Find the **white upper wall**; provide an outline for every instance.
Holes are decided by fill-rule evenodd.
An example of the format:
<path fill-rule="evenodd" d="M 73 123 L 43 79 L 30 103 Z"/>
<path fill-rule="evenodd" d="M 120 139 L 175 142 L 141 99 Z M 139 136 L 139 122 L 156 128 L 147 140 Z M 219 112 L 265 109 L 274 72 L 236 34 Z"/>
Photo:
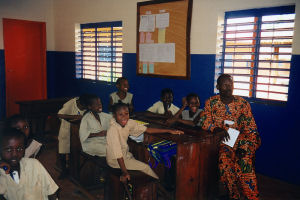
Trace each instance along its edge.
<path fill-rule="evenodd" d="M 3 40 L 3 28 L 2 19 L 5 18 L 25 20 L 44 22 L 46 23 L 47 50 L 55 50 L 54 24 L 53 7 L 53 0 L 0 0 L 0 49 L 4 49 Z"/>
<path fill-rule="evenodd" d="M 124 36 L 123 40 L 124 46 L 124 53 L 136 53 L 136 20 L 137 2 L 142 0 L 48 0 L 0 0 L 0 17 L 31 20 L 36 21 L 45 21 L 47 24 L 47 50 L 66 51 L 75 51 L 75 32 L 75 24 L 112 21 L 123 21 L 123 26 Z M 208 0 L 193 0 L 192 22 L 191 31 L 191 53 L 196 54 L 216 54 L 216 41 L 218 20 L 224 16 L 224 12 L 228 11 L 277 6 L 296 4 L 296 19 L 293 48 L 293 54 L 300 54 L 300 0 Z M 3 41 L 2 20 L 0 23 L 0 49 L 3 49 Z"/>
<path fill-rule="evenodd" d="M 119 20 L 123 21 L 124 39 L 123 37 L 124 53 L 136 53 L 136 18 L 137 4 L 138 0 L 91 0 L 87 1 L 83 0 L 54 0 L 55 24 L 56 50 L 61 51 L 74 51 L 74 35 L 75 23 L 89 23 L 96 22 L 115 21 Z M 297 8 L 296 23 L 293 50 L 293 54 L 300 54 L 300 0 L 213 0 L 194 0 L 193 3 L 192 19 L 191 34 L 191 53 L 196 54 L 216 54 L 216 43 L 218 19 L 223 17 L 225 11 L 229 11 L 247 9 L 278 6 L 294 4 L 298 4 Z"/>

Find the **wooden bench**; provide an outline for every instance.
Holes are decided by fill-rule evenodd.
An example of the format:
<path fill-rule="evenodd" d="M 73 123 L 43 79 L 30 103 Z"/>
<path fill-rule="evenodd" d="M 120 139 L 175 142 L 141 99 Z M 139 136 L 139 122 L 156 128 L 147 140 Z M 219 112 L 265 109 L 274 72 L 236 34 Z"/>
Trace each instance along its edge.
<path fill-rule="evenodd" d="M 135 170 L 130 170 L 128 171 L 131 177 L 130 183 L 133 187 L 132 192 L 132 199 L 135 200 L 157 200 L 157 186 L 158 180 L 143 173 L 143 172 Z M 122 170 L 118 169 L 110 168 L 108 174 L 107 187 L 105 187 L 105 199 L 113 200 L 117 200 L 124 199 L 125 195 L 126 192 L 123 183 L 120 181 L 121 171 Z"/>
<path fill-rule="evenodd" d="M 70 177 L 73 182 L 82 186 L 88 190 L 103 187 L 104 185 L 106 174 L 106 170 L 108 169 L 108 165 L 106 163 L 106 157 L 92 156 L 84 152 L 83 152 L 81 144 L 79 137 L 79 132 L 80 120 L 71 122 L 71 136 L 70 141 L 71 139 L 70 156 Z"/>

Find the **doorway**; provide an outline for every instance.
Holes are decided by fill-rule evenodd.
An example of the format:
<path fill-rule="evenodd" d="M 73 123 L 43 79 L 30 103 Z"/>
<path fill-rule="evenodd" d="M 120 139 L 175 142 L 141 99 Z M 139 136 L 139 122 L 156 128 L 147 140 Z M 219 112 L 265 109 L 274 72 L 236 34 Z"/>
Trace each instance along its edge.
<path fill-rule="evenodd" d="M 16 102 L 19 101 L 46 99 L 47 97 L 46 63 L 46 26 L 45 22 L 38 22 L 13 19 L 7 19 L 3 18 L 3 36 L 4 42 L 5 64 L 6 94 L 6 115 L 10 116 L 19 112 L 19 108 Z"/>

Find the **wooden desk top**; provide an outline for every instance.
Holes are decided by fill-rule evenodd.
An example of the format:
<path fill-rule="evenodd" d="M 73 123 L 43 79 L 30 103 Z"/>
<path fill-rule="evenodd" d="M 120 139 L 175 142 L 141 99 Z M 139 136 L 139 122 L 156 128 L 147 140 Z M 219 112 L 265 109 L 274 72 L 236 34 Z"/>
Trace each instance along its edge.
<path fill-rule="evenodd" d="M 40 104 L 47 104 L 60 103 L 64 103 L 70 100 L 72 98 L 68 97 L 63 97 L 65 98 L 55 98 L 51 99 L 35 100 L 31 100 L 19 101 L 15 102 L 20 105 L 30 105 L 35 104 L 33 105 Z"/>
<path fill-rule="evenodd" d="M 153 134 L 150 135 L 152 136 L 167 140 L 173 141 L 179 144 L 186 143 L 191 143 L 205 141 L 205 140 L 214 138 L 214 135 L 210 132 L 204 130 L 200 127 L 194 126 L 196 127 L 193 127 L 179 123 L 174 124 L 170 127 L 166 126 L 165 121 L 165 119 L 158 118 L 154 117 L 149 117 L 145 115 L 145 112 L 139 112 L 134 115 L 133 119 L 139 120 L 142 121 L 147 122 L 149 123 L 148 127 L 159 128 L 172 129 L 176 129 L 184 131 L 184 134 L 180 135 L 173 135 L 169 133 L 165 133 Z M 73 120 L 68 122 L 72 123 L 70 124 L 75 124 L 79 125 L 81 121 L 82 120 Z M 146 133 L 144 134 L 149 135 L 151 134 Z"/>
<path fill-rule="evenodd" d="M 168 133 L 152 134 L 150 135 L 164 139 L 173 141 L 177 143 L 188 143 L 199 142 L 204 141 L 208 139 L 213 139 L 211 138 L 215 136 L 212 133 L 204 130 L 200 127 L 195 126 L 195 127 L 188 126 L 181 123 L 177 123 L 169 127 L 165 124 L 166 118 L 149 117 L 145 115 L 145 112 L 137 112 L 139 113 L 135 113 L 134 119 L 150 123 L 148 127 L 161 128 L 176 129 L 184 131 L 184 135 L 173 135 Z"/>

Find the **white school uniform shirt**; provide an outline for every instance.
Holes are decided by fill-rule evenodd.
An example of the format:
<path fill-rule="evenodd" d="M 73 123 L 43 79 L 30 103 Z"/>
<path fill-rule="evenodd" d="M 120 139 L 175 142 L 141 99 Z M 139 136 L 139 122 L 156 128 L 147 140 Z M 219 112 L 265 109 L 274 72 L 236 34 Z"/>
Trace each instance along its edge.
<path fill-rule="evenodd" d="M 100 123 L 91 112 L 87 112 L 83 117 L 81 121 L 79 132 L 80 139 L 83 151 L 88 154 L 94 156 L 94 155 L 101 156 L 101 157 L 106 156 L 106 138 L 105 136 L 101 137 L 96 137 L 88 138 L 91 133 L 96 133 L 100 132 L 104 130 L 108 130 L 110 121 L 112 117 L 110 114 L 104 113 L 103 112 L 99 113 L 98 114 L 100 118 L 101 124 Z"/>
<path fill-rule="evenodd" d="M 153 112 L 151 113 L 164 114 L 165 112 L 164 108 L 163 103 L 162 101 L 158 101 L 149 108 L 148 107 L 148 111 Z M 172 105 L 168 108 L 169 112 L 170 110 L 172 114 L 175 115 L 179 110 L 179 108 L 173 104 L 170 104 Z"/>
<path fill-rule="evenodd" d="M 59 141 L 59 153 L 61 154 L 65 154 L 70 153 L 70 126 L 71 126 L 69 122 L 63 119 L 61 119 L 61 123 L 59 133 L 58 139 Z M 82 114 L 86 111 L 85 110 L 81 110 L 77 107 L 77 103 L 76 102 L 79 98 L 80 97 L 75 97 L 64 104 L 63 107 L 59 110 L 58 114 L 75 115 L 84 115 Z"/>
<path fill-rule="evenodd" d="M 2 169 L 0 169 L 0 192 L 6 199 L 13 200 L 48 200 L 48 195 L 52 195 L 57 191 L 58 187 L 49 174 L 39 161 L 35 159 L 31 158 L 22 158 L 20 162 L 20 177 L 19 184 L 15 182 L 9 174 L 5 174 L 5 171 Z"/>
<path fill-rule="evenodd" d="M 114 92 L 110 94 L 111 99 L 112 97 L 113 103 L 114 104 L 115 104 L 119 102 L 120 99 L 123 103 L 127 104 L 131 104 L 133 96 L 133 94 L 128 92 L 127 91 L 126 96 L 122 101 L 120 98 L 117 94 L 117 92 Z"/>
<path fill-rule="evenodd" d="M 182 115 L 182 119 L 184 120 L 188 120 L 193 121 L 198 115 L 202 110 L 203 109 L 198 109 L 195 114 L 191 117 L 190 118 L 189 111 L 190 110 L 184 110 L 181 115 Z M 199 121 L 197 124 L 197 126 L 200 126 L 201 122 Z"/>
<path fill-rule="evenodd" d="M 123 127 L 115 121 L 114 117 L 110 122 L 110 127 L 107 132 L 107 154 L 106 156 L 107 162 L 110 166 L 114 167 L 118 167 L 117 163 L 117 159 L 123 157 L 124 161 L 126 159 L 130 159 L 134 156 L 129 152 L 129 147 L 127 143 L 127 142 L 129 135 L 131 135 L 137 137 L 146 131 L 147 127 L 135 121 L 136 120 L 129 119 L 125 127 Z"/>

